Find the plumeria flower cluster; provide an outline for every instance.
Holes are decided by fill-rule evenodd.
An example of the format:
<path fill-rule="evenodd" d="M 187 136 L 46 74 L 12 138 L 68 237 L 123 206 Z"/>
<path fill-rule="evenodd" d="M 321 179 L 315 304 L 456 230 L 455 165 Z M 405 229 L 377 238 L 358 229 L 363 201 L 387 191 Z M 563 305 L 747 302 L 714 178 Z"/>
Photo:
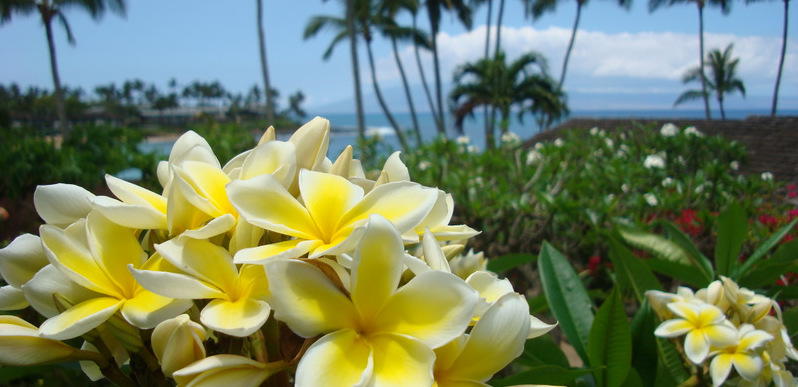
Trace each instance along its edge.
<path fill-rule="evenodd" d="M 529 315 L 527 301 L 506 281 L 487 271 L 482 253 L 462 254 L 466 240 L 478 233 L 466 225 L 451 225 L 454 203 L 451 194 L 412 182 L 398 152 L 387 159 L 382 170 L 370 180 L 348 146 L 334 162 L 326 157 L 330 133 L 328 120 L 317 118 L 298 129 L 288 141 L 277 141 L 273 127 L 268 129 L 257 146 L 221 165 L 205 140 L 192 131 L 181 136 L 157 172 L 164 191 L 154 192 L 108 175 L 106 184 L 116 197 L 96 196 L 77 186 L 60 184 L 38 187 L 34 196 L 36 209 L 45 222 L 38 235 L 21 235 L 0 252 L 0 274 L 8 285 L 0 288 L 0 310 L 16 310 L 32 307 L 44 320 L 38 327 L 14 315 L 0 318 L 0 365 L 31 365 L 77 361 L 93 381 L 104 377 L 120 385 L 167 385 L 170 377 L 178 386 L 257 386 L 274 376 L 273 385 L 397 385 L 430 386 L 481 385 L 521 353 L 527 339 L 545 334 L 553 327 Z M 74 339 L 84 344 L 76 349 L 63 341 Z M 130 363 L 128 376 L 119 369 Z"/>
<path fill-rule="evenodd" d="M 647 292 L 652 309 L 664 322 L 653 332 L 658 337 L 675 339 L 683 355 L 695 366 L 695 372 L 702 378 L 707 371 L 713 386 L 729 385 L 744 386 L 768 386 L 772 383 L 779 387 L 794 386 L 796 381 L 784 364 L 790 359 L 798 361 L 798 353 L 791 343 L 787 330 L 782 321 L 780 307 L 774 300 L 739 286 L 729 278 L 722 277 L 706 287 L 695 292 L 685 287 L 679 287 L 676 293 L 653 291 Z"/>

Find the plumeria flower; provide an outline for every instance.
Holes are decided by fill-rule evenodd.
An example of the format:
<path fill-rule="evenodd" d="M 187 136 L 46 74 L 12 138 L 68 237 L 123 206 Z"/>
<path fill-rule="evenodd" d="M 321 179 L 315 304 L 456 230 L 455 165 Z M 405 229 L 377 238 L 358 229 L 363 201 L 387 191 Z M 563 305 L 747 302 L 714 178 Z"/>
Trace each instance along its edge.
<path fill-rule="evenodd" d="M 79 221 L 64 229 L 49 225 L 42 225 L 40 232 L 46 255 L 52 266 L 72 281 L 96 293 L 98 296 L 68 307 L 64 312 L 50 318 L 40 326 L 40 332 L 43 336 L 58 339 L 66 339 L 79 336 L 97 327 L 119 311 L 130 324 L 143 329 L 153 328 L 161 321 L 181 313 L 190 307 L 190 301 L 167 298 L 148 291 L 139 285 L 128 270 L 128 266 L 136 268 L 146 267 L 147 256 L 140 246 L 133 230 L 115 224 L 97 212 L 91 212 L 85 221 Z"/>
<path fill-rule="evenodd" d="M 432 371 L 435 358 L 433 350 L 462 335 L 471 320 L 477 299 L 477 293 L 462 280 L 448 272 L 428 271 L 417 276 L 399 288 L 405 253 L 399 230 L 388 220 L 378 215 L 372 215 L 355 252 L 348 295 L 316 266 L 297 260 L 273 260 L 264 265 L 268 277 L 275 317 L 300 336 L 307 338 L 324 335 L 311 345 L 300 361 L 296 373 L 296 386 L 321 386 L 333 381 L 341 385 L 431 385 L 433 381 Z"/>
<path fill-rule="evenodd" d="M 657 337 L 672 338 L 685 335 L 684 350 L 687 357 L 695 364 L 700 364 L 707 358 L 711 346 L 720 347 L 725 347 L 737 341 L 737 330 L 732 326 L 728 325 L 721 310 L 713 305 L 687 302 L 674 302 L 666 305 L 678 318 L 665 321 L 654 332 Z"/>
<path fill-rule="evenodd" d="M 228 186 L 228 193 L 233 204 L 247 221 L 259 227 L 295 238 L 290 240 L 242 250 L 235 255 L 236 263 L 260 263 L 272 257 L 296 258 L 307 253 L 311 258 L 348 252 L 353 249 L 359 238 L 363 225 L 370 214 L 379 214 L 388 219 L 403 233 L 414 229 L 426 218 L 438 198 L 437 191 L 412 182 L 400 181 L 383 184 L 364 195 L 364 190 L 359 186 L 337 175 L 307 170 L 302 170 L 299 176 L 300 201 L 292 195 L 271 175 L 264 175 L 243 181 L 235 181 Z M 418 241 L 414 232 L 411 241 Z"/>
<path fill-rule="evenodd" d="M 438 387 L 449 387 L 470 385 L 475 386 L 486 386 L 485 382 L 522 353 L 529 331 L 530 323 L 528 311 L 529 306 L 524 297 L 516 293 L 509 293 L 504 295 L 490 307 L 469 333 L 435 350 L 436 358 L 434 370 L 435 382 Z"/>
<path fill-rule="evenodd" d="M 665 168 L 665 159 L 662 154 L 651 154 L 653 155 L 648 155 L 644 161 L 644 167 L 648 169 L 652 169 L 656 168 L 660 169 Z"/>
<path fill-rule="evenodd" d="M 688 135 L 692 135 L 698 137 L 703 137 L 703 134 L 694 126 L 689 126 L 684 130 L 684 134 L 690 136 Z"/>
<path fill-rule="evenodd" d="M 33 278 L 35 274 L 49 263 L 43 251 L 40 237 L 30 234 L 23 234 L 14 239 L 9 245 L 0 250 L 0 275 L 7 284 L 0 289 L 0 310 L 15 310 L 24 308 L 29 305 L 23 294 L 22 286 Z"/>
<path fill-rule="evenodd" d="M 672 137 L 676 135 L 679 131 L 678 127 L 672 123 L 667 123 L 662 126 L 660 133 L 663 137 Z"/>
<path fill-rule="evenodd" d="M 659 203 L 657 198 L 655 194 L 648 192 L 643 195 L 644 199 L 650 207 L 651 206 L 657 206 Z"/>
<path fill-rule="evenodd" d="M 714 386 L 720 386 L 725 382 L 731 372 L 732 366 L 742 378 L 748 381 L 753 381 L 757 380 L 762 372 L 764 364 L 762 359 L 758 352 L 766 343 L 773 339 L 773 336 L 761 330 L 756 330 L 751 324 L 745 324 L 738 330 L 738 337 L 736 343 L 719 349 L 713 358 L 710 364 L 710 373 Z"/>
<path fill-rule="evenodd" d="M 0 315 L 0 365 L 17 366 L 24 366 L 41 365 L 87 359 L 96 360 L 102 356 L 72 347 L 60 341 L 48 338 L 40 337 L 38 328 L 16 316 Z"/>
<path fill-rule="evenodd" d="M 230 386 L 259 386 L 273 374 L 282 369 L 282 364 L 278 364 L 278 368 L 270 364 L 261 363 L 246 357 L 236 355 L 220 354 L 203 359 L 173 373 L 173 376 L 179 387 L 207 387 Z"/>
<path fill-rule="evenodd" d="M 206 351 L 203 343 L 206 337 L 205 329 L 199 324 L 190 320 L 185 313 L 174 318 L 166 320 L 155 327 L 151 336 L 153 353 L 157 358 L 165 375 L 170 376 L 176 371 L 206 357 Z"/>
<path fill-rule="evenodd" d="M 245 265 L 238 269 L 227 250 L 208 241 L 189 238 L 177 238 L 155 246 L 164 259 L 184 273 L 155 270 L 141 270 L 130 268 L 136 280 L 149 290 L 160 295 L 177 299 L 212 299 L 202 310 L 200 320 L 207 327 L 232 336 L 243 337 L 251 334 L 265 323 L 271 310 L 266 300 L 268 296 L 268 284 L 261 266 Z"/>
<path fill-rule="evenodd" d="M 94 199 L 95 195 L 83 188 L 72 184 L 60 184 L 44 185 L 38 186 L 34 192 L 34 205 L 37 213 L 47 224 L 59 227 L 64 228 L 81 219 L 86 217 L 92 209 L 91 203 Z"/>
<path fill-rule="evenodd" d="M 755 323 L 767 315 L 771 310 L 774 304 L 773 300 L 765 296 L 757 294 L 746 288 L 740 287 L 732 280 L 726 277 L 720 277 L 723 284 L 724 294 L 729 305 L 735 309 L 736 314 L 741 321 L 739 323 Z"/>

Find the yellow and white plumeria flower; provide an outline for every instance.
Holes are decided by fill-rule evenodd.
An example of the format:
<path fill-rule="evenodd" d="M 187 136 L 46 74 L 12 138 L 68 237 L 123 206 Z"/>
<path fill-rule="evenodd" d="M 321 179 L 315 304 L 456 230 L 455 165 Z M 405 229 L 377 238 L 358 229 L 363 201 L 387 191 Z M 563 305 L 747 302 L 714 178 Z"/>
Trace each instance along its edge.
<path fill-rule="evenodd" d="M 264 265 L 272 295 L 271 302 L 277 319 L 283 321 L 298 335 L 308 338 L 323 334 L 321 338 L 311 345 L 299 363 L 296 376 L 296 386 L 319 386 L 333 380 L 342 385 L 368 384 L 417 385 L 431 385 L 433 381 L 434 348 L 440 347 L 463 334 L 471 320 L 478 296 L 463 280 L 451 274 L 439 271 L 428 271 L 415 277 L 402 287 L 398 287 L 403 269 L 404 247 L 399 231 L 390 221 L 378 215 L 372 215 L 354 255 L 350 287 L 351 293 L 347 294 L 320 270 L 314 266 L 298 260 L 274 260 Z"/>
<path fill-rule="evenodd" d="M 710 364 L 710 373 L 714 386 L 720 386 L 726 381 L 733 367 L 742 378 L 748 381 L 756 381 L 762 372 L 764 364 L 760 354 L 761 350 L 766 343 L 774 338 L 766 332 L 760 330 L 756 330 L 753 325 L 745 324 L 739 329 L 737 341 L 731 345 L 718 349 Z"/>
<path fill-rule="evenodd" d="M 727 322 L 721 310 L 713 305 L 687 302 L 674 302 L 666 305 L 678 318 L 665 321 L 655 330 L 654 334 L 659 337 L 670 338 L 686 335 L 684 346 L 685 355 L 695 364 L 701 364 L 709 354 L 711 346 L 720 347 L 725 347 L 737 342 L 737 330 Z"/>

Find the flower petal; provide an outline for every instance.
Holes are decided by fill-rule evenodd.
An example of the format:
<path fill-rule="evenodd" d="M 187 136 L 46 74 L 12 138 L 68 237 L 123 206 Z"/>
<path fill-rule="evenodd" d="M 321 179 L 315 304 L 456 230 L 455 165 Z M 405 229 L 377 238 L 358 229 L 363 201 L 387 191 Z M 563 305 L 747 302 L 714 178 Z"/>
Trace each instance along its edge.
<path fill-rule="evenodd" d="M 309 213 L 282 185 L 274 176 L 267 174 L 244 180 L 237 180 L 232 182 L 226 187 L 230 200 L 241 216 L 249 222 L 265 229 L 303 239 L 317 239 L 318 231 Z"/>
<path fill-rule="evenodd" d="M 224 297 L 224 292 L 214 286 L 187 274 L 166 272 L 151 270 L 140 270 L 131 267 L 130 270 L 135 278 L 141 286 L 152 292 L 167 297 L 179 299 L 196 299 L 219 298 Z"/>
<path fill-rule="evenodd" d="M 237 223 L 235 216 L 231 214 L 225 214 L 209 221 L 201 227 L 182 232 L 181 236 L 196 239 L 208 239 L 225 233 L 235 227 Z"/>
<path fill-rule="evenodd" d="M 685 339 L 684 348 L 686 356 L 695 364 L 701 364 L 708 355 L 710 347 L 704 334 L 699 330 L 693 330 L 688 332 Z"/>
<path fill-rule="evenodd" d="M 137 287 L 135 280 L 128 270 L 128 264 L 139 268 L 147 258 L 147 254 L 142 249 L 132 229 L 120 226 L 110 221 L 98 212 L 92 212 L 88 217 L 86 222 L 88 233 L 89 246 L 96 261 L 114 284 L 127 296 L 132 296 L 133 289 Z"/>
<path fill-rule="evenodd" d="M 714 325 L 707 326 L 702 329 L 704 335 L 710 344 L 716 347 L 721 348 L 738 343 L 738 333 L 734 327 L 722 324 L 712 324 Z"/>
<path fill-rule="evenodd" d="M 280 259 L 296 258 L 301 256 L 308 252 L 318 242 L 299 239 L 294 239 L 286 241 L 280 242 L 249 248 L 243 249 L 237 252 L 234 258 L 234 262 L 238 264 L 244 263 L 255 264 L 261 264 L 269 260 Z"/>
<path fill-rule="evenodd" d="M 277 141 L 271 141 L 266 143 L 259 145 L 252 150 L 244 161 L 242 166 L 240 179 L 244 180 L 264 174 L 272 174 L 285 188 L 290 186 L 296 174 L 297 169 L 295 148 L 293 144 L 289 142 Z"/>
<path fill-rule="evenodd" d="M 328 120 L 320 117 L 316 117 L 299 128 L 291 137 L 288 141 L 295 146 L 297 158 L 297 170 L 303 169 L 317 170 L 325 159 L 329 145 L 330 128 L 330 124 Z"/>
<path fill-rule="evenodd" d="M 101 296 L 101 294 L 89 290 L 72 281 L 60 271 L 52 265 L 48 265 L 43 268 L 27 283 L 22 287 L 25 297 L 34 309 L 39 313 L 48 318 L 59 314 L 52 295 L 56 294 L 70 301 L 73 305 L 89 299 Z"/>
<path fill-rule="evenodd" d="M 216 287 L 226 293 L 234 292 L 237 275 L 237 270 L 232 258 L 225 249 L 206 240 L 200 240 L 189 238 L 176 238 L 155 246 L 156 250 L 168 261 L 181 270 L 200 279 Z"/>
<path fill-rule="evenodd" d="M 373 215 L 369 219 L 360 243 L 355 253 L 350 287 L 352 300 L 364 321 L 371 321 L 397 289 L 403 269 L 404 246 L 398 231 L 393 224 L 381 216 Z"/>
<path fill-rule="evenodd" d="M 729 375 L 731 370 L 732 364 L 731 359 L 733 355 L 727 354 L 719 354 L 713 358 L 710 364 L 710 375 L 712 379 L 714 386 L 718 386 L 722 385 Z"/>
<path fill-rule="evenodd" d="M 431 188 L 427 188 L 415 183 L 401 181 L 388 183 L 375 188 L 370 192 L 342 218 L 338 226 L 339 232 L 350 233 L 348 229 L 357 225 L 359 221 L 363 221 L 371 214 L 379 214 L 392 222 L 401 233 L 411 230 L 415 227 L 425 218 L 436 201 L 437 191 Z"/>
<path fill-rule="evenodd" d="M 419 275 L 393 295 L 373 323 L 375 332 L 391 332 L 415 337 L 434 349 L 463 334 L 470 322 L 478 299 L 477 293 L 461 279 L 452 274 L 438 271 L 429 271 Z"/>
<path fill-rule="evenodd" d="M 10 285 L 0 287 L 0 310 L 16 310 L 23 309 L 29 305 L 28 301 L 26 300 L 22 289 L 14 287 Z"/>
<path fill-rule="evenodd" d="M 392 334 L 379 334 L 367 338 L 372 348 L 374 369 L 371 381 L 377 386 L 430 386 L 433 382 L 433 368 L 435 357 L 433 350 L 420 341 L 405 336 Z"/>
<path fill-rule="evenodd" d="M 510 293 L 503 296 L 492 305 L 475 325 L 468 337 L 465 347 L 457 360 L 451 367 L 450 373 L 456 373 L 457 377 L 451 377 L 455 379 L 465 379 L 484 382 L 507 365 L 522 353 L 530 327 L 529 306 L 524 297 L 516 293 Z"/>
<path fill-rule="evenodd" d="M 173 373 L 173 377 L 179 386 L 204 387 L 229 386 L 258 386 L 273 373 L 266 369 L 264 364 L 242 356 L 224 354 L 207 357 Z"/>
<path fill-rule="evenodd" d="M 349 298 L 342 293 L 321 270 L 307 263 L 294 260 L 280 260 L 268 262 L 264 266 L 269 283 L 269 290 L 272 296 L 269 301 L 275 312 L 275 318 L 286 323 L 294 332 L 303 337 L 312 337 L 319 334 L 356 326 L 357 313 Z"/>
<path fill-rule="evenodd" d="M 15 316 L 8 316 L 2 315 L 0 319 L 0 364 L 14 366 L 28 366 L 67 361 L 69 356 L 77 352 L 77 349 L 57 340 L 39 337 L 36 327 Z"/>
<path fill-rule="evenodd" d="M 178 315 L 189 309 L 193 304 L 191 300 L 170 298 L 159 295 L 142 288 L 134 297 L 127 300 L 121 308 L 121 313 L 128 322 L 137 327 L 143 329 L 151 329 L 161 322 Z"/>
<path fill-rule="evenodd" d="M 664 322 L 658 326 L 654 333 L 656 336 L 666 338 L 671 338 L 680 336 L 694 329 L 694 325 L 686 320 L 682 319 L 672 319 Z"/>
<path fill-rule="evenodd" d="M 437 270 L 447 272 L 452 272 L 448 262 L 448 261 L 441 248 L 441 247 L 436 239 L 427 227 L 424 232 L 424 237 L 422 241 L 422 247 L 424 254 L 424 259 L 432 270 Z"/>
<path fill-rule="evenodd" d="M 370 379 L 373 369 L 373 362 L 371 354 L 371 347 L 365 339 L 352 330 L 347 329 L 326 335 L 311 345 L 299 363 L 296 374 L 296 387 L 302 387 L 307 386 L 311 387 L 328 385 L 332 382 L 337 385 L 346 386 L 364 385 Z"/>
<path fill-rule="evenodd" d="M 33 199 L 36 210 L 40 217 L 48 224 L 63 228 L 86 216 L 92 209 L 91 202 L 95 195 L 83 188 L 72 184 L 60 184 L 42 185 L 36 187 Z"/>
<path fill-rule="evenodd" d="M 34 276 L 36 272 L 49 263 L 42 247 L 41 237 L 26 233 L 17 237 L 9 244 L 0 250 L 0 276 L 10 285 L 18 288 L 30 280 Z"/>
<path fill-rule="evenodd" d="M 216 299 L 210 302 L 201 312 L 201 322 L 206 326 L 217 331 L 236 337 L 244 337 L 249 335 L 260 328 L 266 321 L 271 310 L 270 306 L 266 302 L 257 300 L 244 298 L 233 302 L 223 299 Z"/>
<path fill-rule="evenodd" d="M 99 196 L 93 200 L 93 205 L 96 210 L 115 223 L 127 227 L 137 229 L 166 229 L 167 223 L 166 211 L 161 212 L 149 205 L 141 205 L 127 204 L 115 199 L 103 196 Z"/>
<path fill-rule="evenodd" d="M 762 372 L 764 364 L 762 358 L 756 354 L 747 355 L 737 354 L 732 356 L 732 363 L 740 376 L 744 379 L 751 382 L 756 381 L 760 376 Z"/>
<path fill-rule="evenodd" d="M 364 196 L 363 189 L 340 176 L 331 174 L 306 170 L 301 170 L 299 176 L 299 187 L 303 202 L 320 233 L 319 238 L 327 243 L 332 242 L 339 221 L 347 211 L 359 202 Z"/>
<path fill-rule="evenodd" d="M 40 325 L 39 331 L 42 336 L 58 340 L 65 340 L 79 336 L 95 328 L 104 322 L 114 314 L 122 305 L 123 301 L 115 298 L 107 297 L 99 297 L 85 301 L 66 310 L 60 314 L 50 318 Z"/>

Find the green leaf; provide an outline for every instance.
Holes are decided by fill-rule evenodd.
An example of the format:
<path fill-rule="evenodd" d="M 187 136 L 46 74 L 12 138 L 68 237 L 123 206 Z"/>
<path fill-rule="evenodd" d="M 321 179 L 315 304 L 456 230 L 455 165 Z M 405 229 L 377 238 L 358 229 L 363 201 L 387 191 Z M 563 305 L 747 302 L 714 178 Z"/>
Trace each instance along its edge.
<path fill-rule="evenodd" d="M 662 360 L 658 359 L 656 363 L 656 372 L 654 382 L 649 385 L 656 387 L 669 387 L 678 386 L 679 384 L 667 368 Z"/>
<path fill-rule="evenodd" d="M 530 315 L 537 315 L 545 312 L 549 309 L 547 301 L 544 294 L 540 294 L 534 297 L 528 298 L 528 302 L 530 309 Z"/>
<path fill-rule="evenodd" d="M 666 220 L 662 220 L 657 223 L 663 228 L 666 238 L 672 241 L 682 247 L 687 252 L 689 257 L 694 257 L 695 263 L 702 266 L 706 272 L 714 273 L 711 262 L 695 245 L 692 239 L 675 224 L 673 222 Z"/>
<path fill-rule="evenodd" d="M 620 387 L 626 379 L 631 367 L 632 349 L 631 332 L 620 291 L 617 286 L 605 300 L 597 312 L 590 332 L 588 350 L 591 366 L 606 366 L 594 372 L 598 387 Z"/>
<path fill-rule="evenodd" d="M 632 246 L 645 250 L 653 254 L 655 258 L 664 261 L 677 264 L 685 268 L 690 267 L 692 271 L 696 271 L 703 279 L 701 288 L 713 280 L 714 276 L 711 270 L 699 262 L 700 258 L 692 255 L 678 244 L 663 237 L 640 230 L 621 226 L 618 231 L 624 240 Z"/>
<path fill-rule="evenodd" d="M 526 384 L 541 385 L 567 385 L 576 379 L 595 370 L 592 369 L 582 369 L 568 368 L 550 365 L 544 365 L 535 367 L 506 378 L 491 381 L 490 384 L 495 387 L 513 386 Z"/>
<path fill-rule="evenodd" d="M 730 204 L 724 211 L 720 213 L 717 219 L 717 240 L 714 253 L 716 271 L 719 275 L 728 276 L 738 260 L 739 253 L 748 233 L 747 221 L 744 210 L 737 202 Z"/>
<path fill-rule="evenodd" d="M 592 303 L 584 286 L 571 265 L 563 255 L 545 240 L 537 261 L 542 285 L 551 311 L 571 344 L 585 364 L 589 364 L 587 346 L 590 329 L 594 319 L 592 308 Z"/>
<path fill-rule="evenodd" d="M 522 254 L 509 254 L 501 256 L 497 258 L 489 259 L 487 267 L 489 271 L 500 274 L 514 268 L 530 262 L 534 262 L 537 258 L 537 256 L 530 254 Z"/>
<path fill-rule="evenodd" d="M 657 369 L 658 351 L 657 344 L 653 333 L 657 326 L 657 320 L 655 315 L 650 307 L 646 298 L 631 321 L 632 351 L 632 364 L 633 370 L 636 370 L 645 386 L 654 386 Z"/>
<path fill-rule="evenodd" d="M 652 270 L 661 273 L 688 284 L 696 288 L 701 288 L 705 287 L 710 283 L 702 273 L 695 266 L 682 264 L 677 262 L 674 262 L 653 258 L 644 261 Z"/>
<path fill-rule="evenodd" d="M 798 270 L 798 239 L 780 245 L 769 259 L 761 262 L 752 270 L 746 272 L 742 272 L 738 281 L 739 285 L 750 289 L 754 289 L 774 283 L 780 275 L 793 271 Z"/>
<path fill-rule="evenodd" d="M 690 376 L 684 367 L 684 360 L 683 360 L 674 344 L 669 340 L 656 337 L 655 339 L 657 344 L 660 359 L 670 375 L 677 383 L 672 385 L 677 385 L 685 380 Z"/>
<path fill-rule="evenodd" d="M 792 308 L 783 312 L 782 316 L 784 325 L 787 329 L 790 337 L 794 337 L 798 332 L 798 308 Z M 795 340 L 792 341 L 795 342 Z"/>
<path fill-rule="evenodd" d="M 649 267 L 639 258 L 613 237 L 610 241 L 610 249 L 609 256 L 614 266 L 614 269 L 618 283 L 625 289 L 631 288 L 640 303 L 644 302 L 646 298 L 645 293 L 648 290 L 663 290 L 661 285 Z"/>
<path fill-rule="evenodd" d="M 752 267 L 788 233 L 793 229 L 798 221 L 798 217 L 780 229 L 754 251 L 750 257 L 732 274 L 732 279 L 737 280 L 741 274 L 750 271 Z"/>
<path fill-rule="evenodd" d="M 627 377 L 621 387 L 642 387 L 646 386 L 640 376 L 638 372 L 633 368 L 631 368 L 628 373 Z"/>
<path fill-rule="evenodd" d="M 558 366 L 566 368 L 570 367 L 569 361 L 566 355 L 549 334 L 538 337 L 526 341 L 523 353 L 514 361 L 518 363 L 529 366 L 552 365 Z"/>

